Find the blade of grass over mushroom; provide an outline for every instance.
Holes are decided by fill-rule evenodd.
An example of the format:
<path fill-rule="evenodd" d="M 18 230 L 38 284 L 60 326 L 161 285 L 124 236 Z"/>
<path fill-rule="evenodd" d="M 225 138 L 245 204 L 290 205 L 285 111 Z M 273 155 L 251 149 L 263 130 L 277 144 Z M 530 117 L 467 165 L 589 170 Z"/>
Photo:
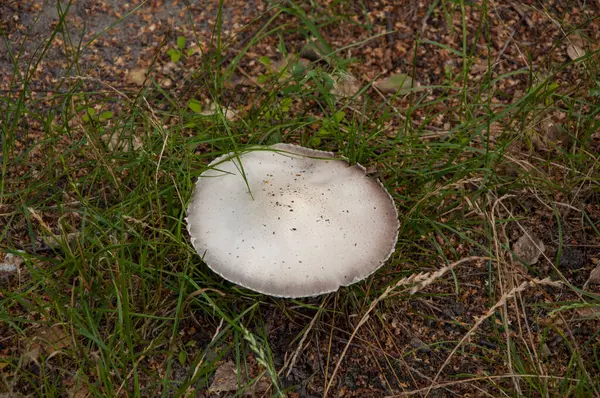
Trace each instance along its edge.
<path fill-rule="evenodd" d="M 237 142 L 233 136 L 229 127 L 229 123 L 222 110 L 221 106 L 217 100 L 217 98 L 213 98 L 213 102 L 216 106 L 217 113 L 219 117 L 227 135 L 230 139 L 233 151 L 237 158 L 241 175 L 246 185 L 249 194 L 253 199 L 253 194 L 249 185 L 240 156 L 240 151 Z M 220 59 L 222 50 L 221 43 L 222 14 L 223 6 L 223 0 L 219 0 L 218 10 L 216 18 L 216 23 L 213 30 L 213 38 L 216 37 L 216 48 L 217 64 L 220 64 Z M 215 93 L 219 93 L 223 88 L 223 77 L 220 68 L 215 68 L 214 85 Z"/>
<path fill-rule="evenodd" d="M 254 197 L 245 172 L 241 157 L 242 153 L 239 148 L 235 139 L 231 133 L 228 123 L 228 121 L 222 111 L 221 107 L 217 105 L 218 114 L 225 129 L 230 139 L 230 141 L 233 147 L 233 154 L 238 162 L 233 162 L 235 166 L 240 172 L 240 174 L 246 186 L 248 193 L 254 201 Z"/>

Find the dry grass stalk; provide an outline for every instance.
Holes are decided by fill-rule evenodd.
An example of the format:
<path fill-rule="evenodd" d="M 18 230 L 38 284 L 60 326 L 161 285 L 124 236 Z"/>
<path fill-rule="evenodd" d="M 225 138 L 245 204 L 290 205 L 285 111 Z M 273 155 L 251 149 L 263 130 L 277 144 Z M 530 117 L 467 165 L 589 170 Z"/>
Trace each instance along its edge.
<path fill-rule="evenodd" d="M 508 281 L 510 288 L 514 287 L 513 280 L 510 275 L 505 275 L 506 271 L 504 267 L 502 267 L 502 255 L 500 237 L 496 227 L 497 223 L 496 222 L 497 206 L 501 204 L 506 208 L 503 204 L 504 200 L 514 197 L 516 195 L 505 195 L 494 200 L 489 217 L 492 230 L 494 246 L 494 251 L 496 266 L 498 277 L 500 292 L 503 296 L 505 293 L 505 281 Z M 508 331 L 508 309 L 505 303 L 502 306 L 504 328 Z M 507 365 L 510 374 L 515 374 L 512 363 L 512 354 L 510 350 L 507 350 Z M 513 383 L 516 392 L 520 395 L 522 394 L 518 379 L 512 378 Z M 510 333 L 506 333 L 506 346 L 510 348 L 511 342 L 511 338 Z M 508 248 L 509 243 L 504 229 L 501 229 L 502 236 Z"/>
<path fill-rule="evenodd" d="M 506 374 L 502 375 L 493 375 L 477 377 L 461 380 L 442 383 L 438 384 L 435 388 L 446 388 L 467 383 L 470 383 L 485 380 L 496 380 L 515 377 L 515 374 Z M 568 381 L 577 383 L 581 381 L 581 379 L 547 375 L 527 374 L 520 374 L 519 377 L 524 378 L 538 378 L 554 380 Z M 428 391 L 429 387 L 404 392 L 399 394 L 386 396 L 385 398 L 396 398 L 415 395 L 420 395 Z"/>
<path fill-rule="evenodd" d="M 529 281 L 524 282 L 503 295 L 497 303 L 493 306 L 481 317 L 477 320 L 473 326 L 463 337 L 448 356 L 436 374 L 431 385 L 427 389 L 425 393 L 425 398 L 433 388 L 437 388 L 441 385 L 435 385 L 440 375 L 456 352 L 469 337 L 472 336 L 484 321 L 494 314 L 497 309 L 505 305 L 507 301 L 514 298 L 518 294 L 533 286 L 547 286 L 560 287 L 564 284 L 558 281 L 554 281 L 549 278 L 539 279 L 536 278 Z"/>
<path fill-rule="evenodd" d="M 491 260 L 487 257 L 475 256 L 467 257 L 445 266 L 436 272 L 430 273 L 419 273 L 402 279 L 393 285 L 387 287 L 386 289 L 378 298 L 373 301 L 355 328 L 344 348 L 329 380 L 326 385 L 323 397 L 326 398 L 328 393 L 339 370 L 341 363 L 358 331 L 368 320 L 372 311 L 381 301 L 385 299 L 395 290 L 400 287 L 416 283 L 418 284 L 411 289 L 409 293 L 412 295 L 423 289 L 452 269 L 461 264 L 467 262 L 481 260 Z"/>
<path fill-rule="evenodd" d="M 303 351 L 304 343 L 309 333 L 314 326 L 322 311 L 317 311 L 317 312 L 311 321 L 303 335 L 299 343 L 297 348 L 293 354 L 289 363 L 287 366 L 286 377 L 288 377 L 293 369 L 298 357 L 299 353 Z M 279 373 L 281 373 L 286 367 L 285 365 Z"/>

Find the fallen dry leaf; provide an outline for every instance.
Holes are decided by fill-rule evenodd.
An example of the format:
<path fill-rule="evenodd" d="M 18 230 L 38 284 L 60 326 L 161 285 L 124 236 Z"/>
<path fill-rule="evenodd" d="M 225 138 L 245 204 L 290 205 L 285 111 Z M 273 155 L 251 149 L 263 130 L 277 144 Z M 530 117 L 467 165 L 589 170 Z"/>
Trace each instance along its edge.
<path fill-rule="evenodd" d="M 587 280 L 583 285 L 583 289 L 586 289 L 590 284 L 597 285 L 595 284 L 600 284 L 600 265 L 599 265 L 590 272 L 590 275 Z"/>
<path fill-rule="evenodd" d="M 314 62 L 323 59 L 323 57 L 329 54 L 329 52 L 324 44 L 316 40 L 309 42 L 301 49 L 299 54 L 301 58 L 304 58 Z"/>
<path fill-rule="evenodd" d="M 472 74 L 476 77 L 479 78 L 483 77 L 487 72 L 488 70 L 488 63 L 481 60 L 480 60 L 472 66 L 470 72 Z"/>
<path fill-rule="evenodd" d="M 538 128 L 530 130 L 527 134 L 529 134 L 531 142 L 535 150 L 539 152 L 547 152 L 560 149 L 572 145 L 573 139 L 566 129 L 559 123 L 552 121 L 551 118 L 546 118 L 540 121 Z"/>
<path fill-rule="evenodd" d="M 69 398 L 84 398 L 90 396 L 90 392 L 89 391 L 85 385 L 74 385 L 66 389 L 67 394 Z"/>
<path fill-rule="evenodd" d="M 292 54 L 290 54 L 286 57 L 284 57 L 273 61 L 271 69 L 276 72 L 280 72 L 289 67 L 289 65 L 293 62 L 294 58 Z"/>
<path fill-rule="evenodd" d="M 37 361 L 41 353 L 44 352 L 48 355 L 54 354 L 70 346 L 71 341 L 65 332 L 62 325 L 58 324 L 50 326 L 43 326 L 36 329 L 32 336 L 28 351 L 28 356 L 33 360 Z"/>
<path fill-rule="evenodd" d="M 348 74 L 344 74 L 335 80 L 331 93 L 339 97 L 345 98 L 353 96 L 360 91 L 361 86 L 357 79 L 352 75 Z"/>
<path fill-rule="evenodd" d="M 593 270 L 591 271 L 590 276 L 588 279 L 589 283 L 594 284 L 600 284 L 600 266 L 598 266 Z"/>
<path fill-rule="evenodd" d="M 279 74 L 279 81 L 284 82 L 289 78 L 290 74 L 297 75 L 295 74 L 300 74 L 304 75 L 307 69 L 311 68 L 311 61 L 305 58 L 300 58 L 294 54 L 288 54 L 288 56 L 274 61 L 271 67 L 272 71 Z M 259 85 L 259 83 L 255 83 Z"/>
<path fill-rule="evenodd" d="M 577 314 L 582 317 L 588 319 L 600 319 L 600 307 L 596 307 L 588 306 L 590 307 L 586 307 L 578 308 L 576 310 Z"/>
<path fill-rule="evenodd" d="M 116 132 L 109 136 L 107 133 L 101 137 L 105 141 L 108 148 L 111 152 L 120 151 L 124 152 L 135 151 L 136 151 L 144 146 L 140 138 L 136 136 L 132 136 L 131 143 L 128 138 L 122 139 Z"/>
<path fill-rule="evenodd" d="M 421 86 L 409 76 L 403 73 L 399 74 L 392 75 L 380 81 L 375 82 L 373 86 L 379 90 L 384 93 L 394 94 L 398 94 L 402 95 L 410 93 L 411 91 L 415 91 L 415 88 Z"/>
<path fill-rule="evenodd" d="M 272 384 L 267 374 L 265 374 L 257 381 L 256 381 L 248 391 L 243 394 L 246 396 L 263 396 L 268 391 Z"/>
<path fill-rule="evenodd" d="M 541 352 L 544 357 L 548 357 L 552 355 L 552 353 L 549 347 L 546 343 L 544 343 L 541 348 Z"/>
<path fill-rule="evenodd" d="M 233 361 L 228 361 L 221 364 L 217 369 L 212 383 L 208 391 L 211 394 L 217 394 L 236 391 L 239 391 L 247 382 L 245 375 L 238 375 L 238 369 Z M 272 385 L 267 375 L 265 374 L 243 393 L 244 396 L 252 395 L 250 396 L 263 395 Z"/>
<path fill-rule="evenodd" d="M 529 233 L 525 233 L 514 243 L 513 248 L 513 252 L 514 256 L 517 261 L 521 261 L 527 265 L 532 265 L 538 262 L 541 255 L 545 251 L 545 246 L 542 240 L 538 239 L 533 235 Z"/>
<path fill-rule="evenodd" d="M 134 84 L 139 86 L 143 85 L 146 79 L 146 75 L 148 71 L 146 68 L 136 68 L 131 70 L 130 69 L 128 76 L 129 81 Z"/>
<path fill-rule="evenodd" d="M 226 392 L 237 391 L 240 384 L 244 385 L 242 376 L 238 376 L 238 371 L 234 362 L 228 361 L 220 365 L 217 369 L 212 383 L 209 388 L 209 394 Z"/>
<path fill-rule="evenodd" d="M 585 46 L 585 42 L 579 30 L 576 30 L 571 33 L 568 38 L 568 42 L 582 48 Z"/>
<path fill-rule="evenodd" d="M 420 352 L 422 352 L 426 353 L 431 352 L 431 350 L 429 346 L 420 339 L 417 337 L 412 337 L 409 342 L 409 344 Z"/>
<path fill-rule="evenodd" d="M 570 142 L 570 136 L 566 130 L 561 123 L 556 123 L 548 119 L 546 119 L 541 122 L 541 127 L 542 131 L 547 138 L 556 142 L 559 142 L 567 144 Z"/>
<path fill-rule="evenodd" d="M 227 121 L 234 121 L 238 119 L 239 119 L 239 117 L 238 112 L 228 108 L 227 109 L 223 108 L 222 107 L 222 111 L 224 116 Z M 217 116 L 218 114 L 215 103 L 213 102 L 204 110 L 198 113 L 201 115 L 206 116 Z"/>
<path fill-rule="evenodd" d="M 576 60 L 584 56 L 585 52 L 582 48 L 578 46 L 573 44 L 569 44 L 567 47 L 567 54 L 571 60 Z"/>
<path fill-rule="evenodd" d="M 63 235 L 50 235 L 48 236 L 42 236 L 41 239 L 44 244 L 50 248 L 54 249 L 61 247 L 61 243 L 63 240 Z M 75 232 L 71 233 L 67 233 L 65 239 L 66 237 L 66 244 L 70 245 L 80 236 L 80 232 Z"/>
<path fill-rule="evenodd" d="M 585 49 L 584 51 L 585 44 L 584 40 L 578 32 L 574 32 L 568 36 L 567 44 L 567 49 L 566 49 L 568 57 L 573 61 L 578 59 L 585 55 Z"/>

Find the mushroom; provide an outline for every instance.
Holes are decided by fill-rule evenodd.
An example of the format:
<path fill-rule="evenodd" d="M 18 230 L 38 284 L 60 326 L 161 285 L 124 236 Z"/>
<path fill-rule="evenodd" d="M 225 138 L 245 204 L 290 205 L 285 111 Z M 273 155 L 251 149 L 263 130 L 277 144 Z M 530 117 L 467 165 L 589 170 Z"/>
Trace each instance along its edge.
<path fill-rule="evenodd" d="M 334 157 L 333 153 L 314 150 L 290 144 L 277 144 L 272 146 L 253 148 L 240 154 L 229 153 L 214 160 L 199 178 L 188 207 L 186 220 L 192 244 L 203 260 L 213 271 L 232 282 L 258 292 L 279 297 L 307 297 L 332 292 L 366 278 L 383 265 L 395 250 L 399 226 L 398 215 L 393 199 L 380 182 L 367 176 L 365 168 L 358 164 L 350 166 L 346 160 Z"/>

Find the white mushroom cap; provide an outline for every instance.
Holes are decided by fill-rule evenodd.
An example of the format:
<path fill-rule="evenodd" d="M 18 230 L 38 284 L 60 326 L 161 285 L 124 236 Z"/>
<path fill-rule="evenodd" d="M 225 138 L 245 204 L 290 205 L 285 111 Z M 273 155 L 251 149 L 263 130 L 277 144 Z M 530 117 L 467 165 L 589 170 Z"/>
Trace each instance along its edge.
<path fill-rule="evenodd" d="M 395 250 L 399 226 L 397 210 L 392 198 L 380 182 L 367 176 L 364 168 L 360 165 L 349 166 L 345 160 L 335 158 L 332 153 L 314 150 L 288 144 L 277 144 L 270 147 L 257 148 L 239 155 L 227 154 L 213 161 L 199 179 L 188 208 L 187 224 L 193 246 L 212 270 L 223 277 L 237 284 L 262 293 L 282 297 L 307 297 L 335 291 L 341 286 L 346 286 L 364 279 L 382 266 Z"/>

